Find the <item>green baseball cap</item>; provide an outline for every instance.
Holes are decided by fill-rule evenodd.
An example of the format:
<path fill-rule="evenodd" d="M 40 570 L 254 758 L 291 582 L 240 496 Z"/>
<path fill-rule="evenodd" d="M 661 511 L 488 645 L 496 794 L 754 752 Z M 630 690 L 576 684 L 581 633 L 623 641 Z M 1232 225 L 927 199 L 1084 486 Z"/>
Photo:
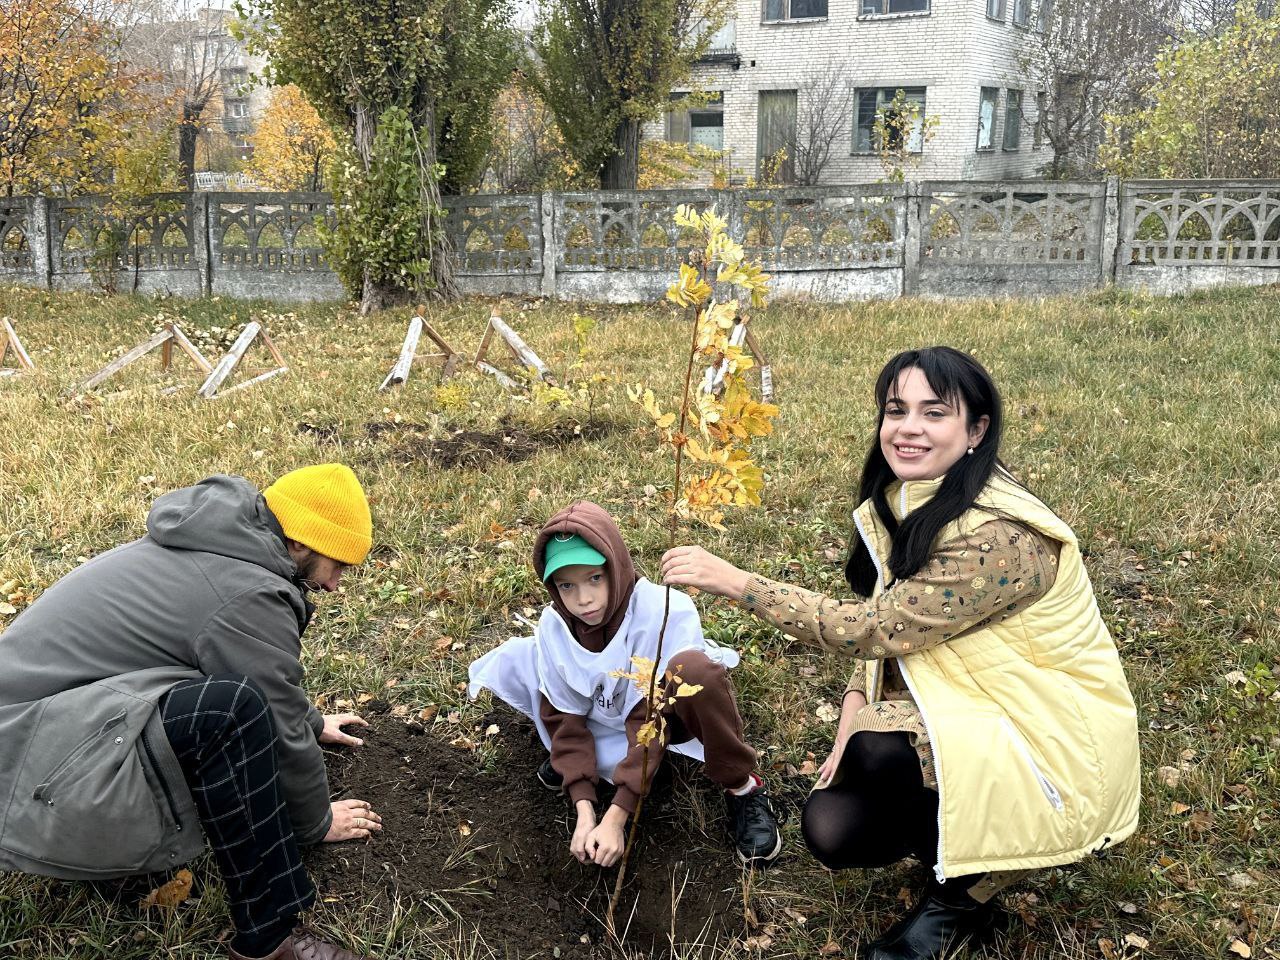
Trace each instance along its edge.
<path fill-rule="evenodd" d="M 553 535 L 546 545 L 544 553 L 545 566 L 543 576 L 544 582 L 549 579 L 554 572 L 564 567 L 574 565 L 601 566 L 606 564 L 606 557 L 590 545 L 581 535 L 559 533 Z"/>

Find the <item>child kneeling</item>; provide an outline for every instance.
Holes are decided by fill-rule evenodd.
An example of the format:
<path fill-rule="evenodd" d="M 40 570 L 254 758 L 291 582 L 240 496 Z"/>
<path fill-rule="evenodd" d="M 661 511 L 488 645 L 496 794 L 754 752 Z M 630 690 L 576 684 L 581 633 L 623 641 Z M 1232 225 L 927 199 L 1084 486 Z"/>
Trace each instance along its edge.
<path fill-rule="evenodd" d="M 631 681 L 612 672 L 633 672 L 631 657 L 655 659 L 667 590 L 638 575 L 619 530 L 607 512 L 592 502 L 578 501 L 556 515 L 543 528 L 534 547 L 534 565 L 551 596 L 532 637 L 513 638 L 471 663 L 469 693 L 473 699 L 484 687 L 532 719 L 550 755 L 536 774 L 547 789 L 568 793 L 578 818 L 569 849 L 578 860 L 608 867 L 618 862 L 625 844 L 624 829 L 642 791 L 641 775 L 644 747 L 637 745 L 637 733 L 645 720 L 646 700 Z M 727 670 L 739 662 L 738 654 L 703 637 L 696 608 L 688 595 L 673 589 L 659 672 L 665 683 L 677 674 L 684 683 L 702 685 L 699 693 L 669 703 L 664 748 L 705 762 L 706 774 L 723 788 L 738 857 L 745 863 L 772 861 L 781 850 L 781 839 L 763 780 L 755 773 L 756 753 L 743 739 L 742 723 Z M 598 823 L 596 817 L 597 786 L 601 777 L 617 785 L 613 802 Z M 649 746 L 649 782 L 661 761 L 664 744 L 656 741 Z"/>

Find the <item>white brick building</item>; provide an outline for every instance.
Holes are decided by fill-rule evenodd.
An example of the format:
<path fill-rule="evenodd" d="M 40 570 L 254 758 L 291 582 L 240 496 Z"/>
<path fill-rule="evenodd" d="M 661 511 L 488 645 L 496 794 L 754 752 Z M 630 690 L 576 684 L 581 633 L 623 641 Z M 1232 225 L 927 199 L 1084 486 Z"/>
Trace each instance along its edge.
<path fill-rule="evenodd" d="M 794 133 L 795 117 L 806 113 L 807 84 L 836 63 L 840 86 L 850 90 L 820 183 L 875 182 L 886 174 L 871 146 L 874 113 L 901 88 L 912 102 L 923 103 L 923 115 L 937 118 L 930 137 L 905 171 L 908 179 L 993 179 L 1034 177 L 1051 158 L 1051 147 L 1039 145 L 1038 120 L 1043 101 L 1026 71 L 1025 60 L 1041 38 L 1038 28 L 1050 0 L 736 0 L 735 18 L 714 39 L 708 55 L 694 70 L 694 88 L 705 95 L 691 111 L 675 110 L 663 121 L 646 125 L 645 137 L 691 141 L 726 150 L 735 183 L 758 172 L 760 157 Z"/>

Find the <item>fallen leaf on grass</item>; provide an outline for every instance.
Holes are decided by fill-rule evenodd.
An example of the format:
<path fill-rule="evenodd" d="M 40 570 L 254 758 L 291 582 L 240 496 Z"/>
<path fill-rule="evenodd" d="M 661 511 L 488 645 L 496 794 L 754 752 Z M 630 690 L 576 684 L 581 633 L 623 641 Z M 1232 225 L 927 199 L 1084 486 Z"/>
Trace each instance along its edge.
<path fill-rule="evenodd" d="M 1130 915 L 1138 914 L 1139 910 L 1137 905 L 1131 902 L 1122 902 L 1117 905 L 1121 912 Z"/>
<path fill-rule="evenodd" d="M 175 875 L 173 879 L 153 890 L 144 898 L 140 906 L 145 909 L 155 906 L 170 908 L 176 907 L 187 899 L 192 888 L 193 876 L 189 870 L 181 869 Z"/>
<path fill-rule="evenodd" d="M 459 835 L 465 838 L 470 836 L 472 831 L 472 825 L 470 821 L 464 820 L 459 823 L 457 828 Z"/>
<path fill-rule="evenodd" d="M 428 723 L 432 721 L 438 713 L 439 707 L 436 705 L 429 705 L 418 712 L 418 719 L 423 723 Z"/>
<path fill-rule="evenodd" d="M 484 730 L 484 735 L 487 737 L 491 737 L 500 733 L 500 727 L 496 724 L 491 724 Z"/>
<path fill-rule="evenodd" d="M 833 940 L 828 940 L 818 951 L 819 955 L 824 956 L 831 956 L 839 953 L 841 949 L 839 945 Z"/>
<path fill-rule="evenodd" d="M 18 610 L 12 604 L 5 602 L 0 602 L 0 615 L 9 616 L 16 614 Z"/>
<path fill-rule="evenodd" d="M 1125 935 L 1124 939 L 1124 943 L 1129 946 L 1133 947 L 1140 951 L 1145 950 L 1150 946 L 1149 940 L 1135 933 L 1130 932 Z"/>
<path fill-rule="evenodd" d="M 475 751 L 477 744 L 473 741 L 466 737 L 461 736 L 450 742 L 451 746 L 456 748 L 471 751 Z"/>
<path fill-rule="evenodd" d="M 1099 950 L 1104 960 L 1119 960 L 1120 952 L 1116 950 L 1116 945 L 1113 940 L 1106 938 L 1100 938 L 1097 942 Z"/>
<path fill-rule="evenodd" d="M 1212 812 L 1205 810 L 1199 810 L 1192 813 L 1188 821 L 1188 826 L 1191 833 L 1198 835 L 1207 832 L 1214 826 L 1215 820 Z"/>
<path fill-rule="evenodd" d="M 1192 809 L 1189 804 L 1174 801 L 1170 806 L 1169 811 L 1171 815 L 1180 816 L 1188 812 Z"/>
<path fill-rule="evenodd" d="M 833 722 L 838 719 L 839 713 L 837 709 L 829 703 L 823 700 L 815 710 L 815 714 L 819 720 L 826 722 Z"/>
<path fill-rule="evenodd" d="M 815 763 L 811 760 L 805 760 L 797 769 L 797 773 L 800 775 L 813 775 L 817 770 Z"/>
<path fill-rule="evenodd" d="M 1168 788 L 1175 788 L 1179 785 L 1181 777 L 1181 772 L 1177 767 L 1169 766 L 1160 766 L 1157 771 L 1158 779 Z"/>
<path fill-rule="evenodd" d="M 1246 959 L 1252 956 L 1251 948 L 1241 939 L 1235 937 L 1228 948 L 1229 952 Z"/>

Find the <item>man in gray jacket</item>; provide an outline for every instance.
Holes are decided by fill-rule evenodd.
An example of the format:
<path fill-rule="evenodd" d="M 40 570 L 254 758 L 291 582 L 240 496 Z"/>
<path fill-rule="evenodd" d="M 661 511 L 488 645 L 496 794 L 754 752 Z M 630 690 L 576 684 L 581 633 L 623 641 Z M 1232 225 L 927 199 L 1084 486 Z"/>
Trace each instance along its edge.
<path fill-rule="evenodd" d="M 360 960 L 295 926 L 316 893 L 300 861 L 299 845 L 368 837 L 382 821 L 363 800 L 330 801 L 321 742 L 359 744 L 340 725 L 364 722 L 350 714 L 322 717 L 301 687 L 300 639 L 312 613 L 309 589 L 335 590 L 346 566 L 363 562 L 372 544 L 369 504 L 352 470 L 338 463 L 293 470 L 262 493 L 242 477 L 216 476 L 158 497 L 147 519 L 147 535 L 95 558 L 54 583 L 0 637 L 0 868 L 76 880 L 103 879 L 170 869 L 202 852 L 206 835 L 224 880 L 236 933 L 228 948 L 234 960 Z"/>

